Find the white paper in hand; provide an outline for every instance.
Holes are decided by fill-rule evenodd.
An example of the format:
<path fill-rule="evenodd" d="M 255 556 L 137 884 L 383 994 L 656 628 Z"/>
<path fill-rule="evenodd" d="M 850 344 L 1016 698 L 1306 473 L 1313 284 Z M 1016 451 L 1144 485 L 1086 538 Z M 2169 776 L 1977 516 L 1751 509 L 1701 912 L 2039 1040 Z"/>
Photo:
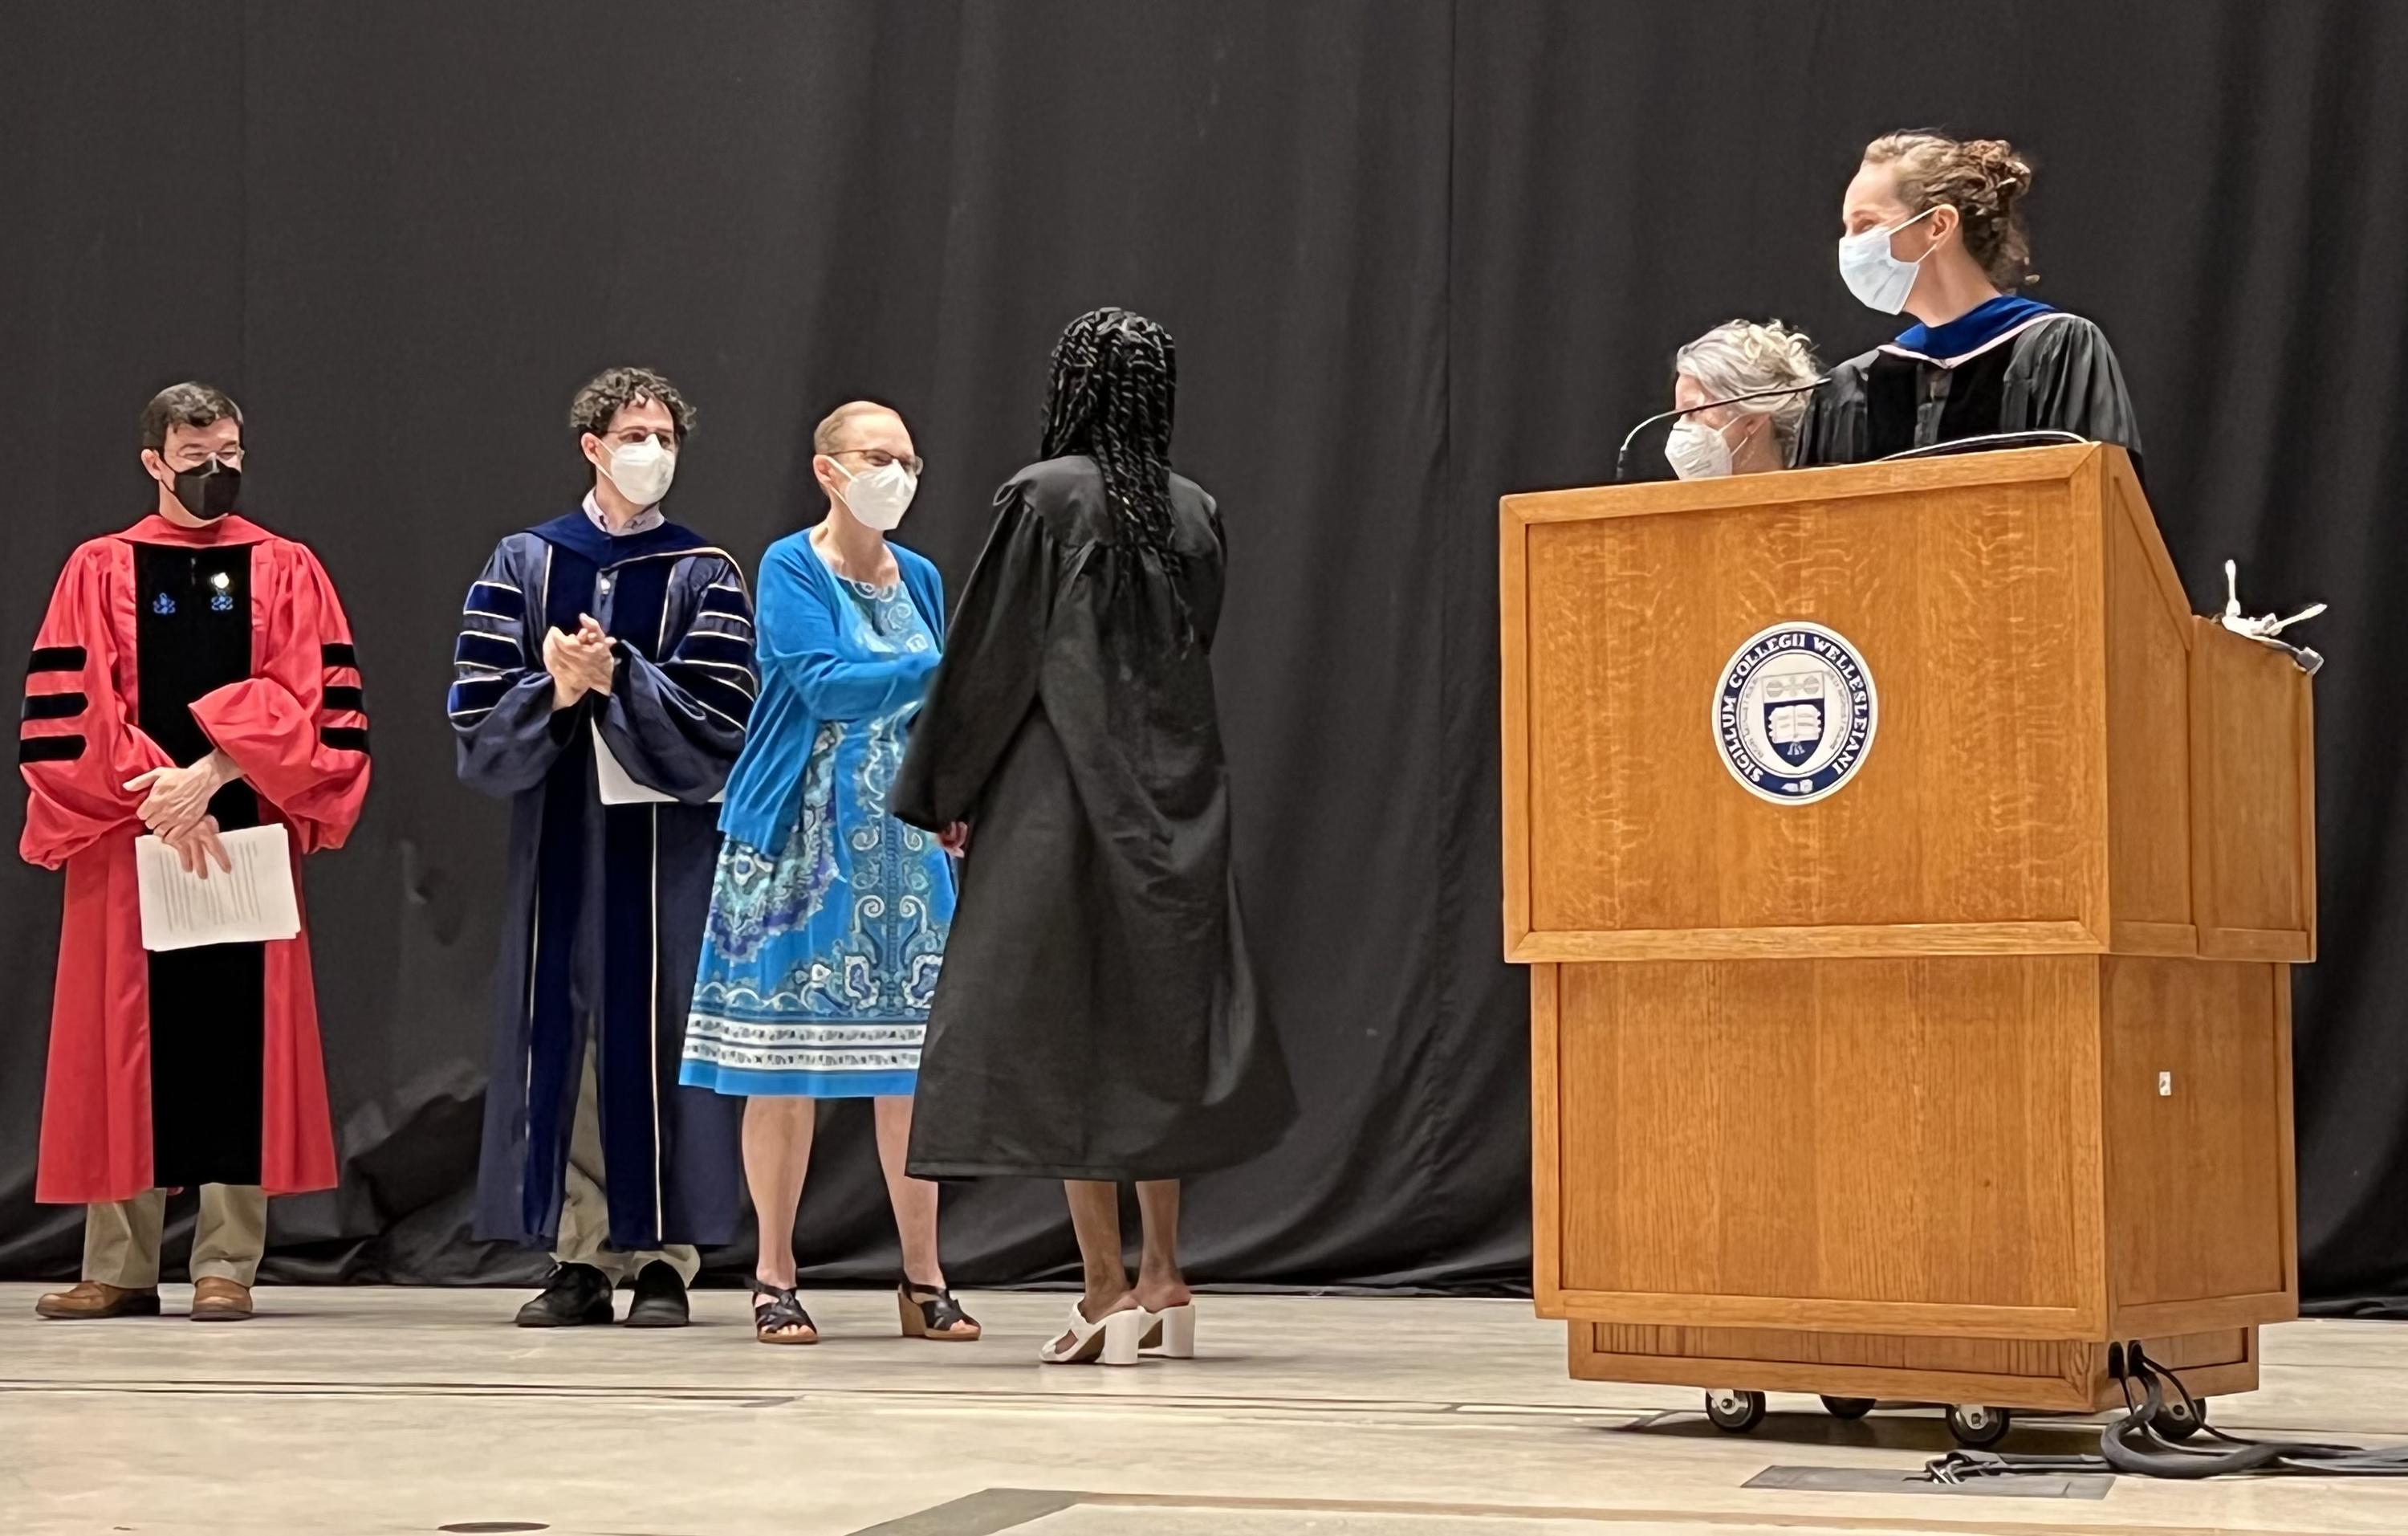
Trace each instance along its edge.
<path fill-rule="evenodd" d="M 597 724 L 589 722 L 596 762 L 598 799 L 604 805 L 673 803 L 675 797 L 637 782 L 610 751 Z M 724 791 L 710 803 L 718 804 L 724 802 Z"/>
<path fill-rule="evenodd" d="M 146 835 L 136 839 L 137 883 L 143 948 L 158 952 L 211 944 L 290 940 L 301 931 L 287 829 L 280 824 L 271 824 L 220 835 L 233 868 L 222 868 L 211 858 L 207 880 L 185 870 L 178 854 L 156 837 Z"/>

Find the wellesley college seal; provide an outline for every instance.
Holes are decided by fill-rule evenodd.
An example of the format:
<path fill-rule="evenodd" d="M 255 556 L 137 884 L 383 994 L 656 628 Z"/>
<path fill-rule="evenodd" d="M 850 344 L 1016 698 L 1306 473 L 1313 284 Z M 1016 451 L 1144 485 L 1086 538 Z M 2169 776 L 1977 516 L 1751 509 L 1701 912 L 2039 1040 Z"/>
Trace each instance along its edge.
<path fill-rule="evenodd" d="M 1742 785 L 1764 799 L 1785 804 L 1806 804 L 1832 794 L 1856 773 L 1870 749 L 1878 723 L 1878 699 L 1871 676 L 1853 646 L 1836 632 L 1818 624 L 1793 621 L 1766 628 L 1743 642 L 1723 669 L 1713 705 L 1713 725 L 1723 762 Z"/>

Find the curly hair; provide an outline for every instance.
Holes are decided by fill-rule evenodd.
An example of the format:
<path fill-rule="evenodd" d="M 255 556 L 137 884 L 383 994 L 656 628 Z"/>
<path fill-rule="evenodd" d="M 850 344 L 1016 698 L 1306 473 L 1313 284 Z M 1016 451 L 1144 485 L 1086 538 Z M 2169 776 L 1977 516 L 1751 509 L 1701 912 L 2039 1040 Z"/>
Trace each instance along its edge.
<path fill-rule="evenodd" d="M 575 434 L 604 436 L 619 410 L 628 406 L 647 402 L 659 405 L 670 414 L 678 439 L 682 442 L 693 428 L 695 412 L 676 388 L 663 374 L 649 368 L 625 366 L 608 368 L 580 388 L 571 403 L 569 422 Z"/>
<path fill-rule="evenodd" d="M 141 418 L 142 445 L 156 452 L 165 448 L 167 432 L 176 425 L 198 429 L 230 418 L 240 427 L 243 418 L 238 407 L 226 394 L 213 386 L 197 381 L 184 381 L 161 390 L 145 407 Z"/>
<path fill-rule="evenodd" d="M 1809 385 L 1821 373 L 1810 337 L 1775 320 L 1761 323 L 1736 318 L 1713 328 L 1675 352 L 1675 373 L 1691 375 L 1710 397 L 1718 399 L 1763 390 Z M 1810 398 L 1802 387 L 1796 393 L 1741 403 L 1734 409 L 1770 416 L 1773 437 L 1785 461 L 1792 458 Z"/>
<path fill-rule="evenodd" d="M 1959 140 L 1930 131 L 1897 132 L 1874 139 L 1864 151 L 1864 164 L 1891 166 L 1901 203 L 1914 214 L 1941 204 L 1956 208 L 1962 222 L 1966 248 L 1996 285 L 2009 290 L 2031 281 L 2029 239 L 2018 206 L 2034 182 L 2034 168 L 2009 142 L 1998 139 Z"/>
<path fill-rule="evenodd" d="M 1076 318 L 1066 327 L 1053 351 L 1041 453 L 1046 459 L 1082 453 L 1096 463 L 1115 519 L 1139 547 L 1154 553 L 1169 568 L 1177 564 L 1169 495 L 1169 456 L 1176 382 L 1175 346 L 1170 334 L 1157 323 L 1125 309 L 1106 306 Z"/>

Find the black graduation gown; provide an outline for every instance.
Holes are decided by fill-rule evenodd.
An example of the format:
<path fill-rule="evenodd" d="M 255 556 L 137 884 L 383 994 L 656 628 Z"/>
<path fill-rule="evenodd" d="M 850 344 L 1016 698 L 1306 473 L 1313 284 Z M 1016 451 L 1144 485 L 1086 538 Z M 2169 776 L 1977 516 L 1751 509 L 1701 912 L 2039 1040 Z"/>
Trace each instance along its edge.
<path fill-rule="evenodd" d="M 1012 1175 L 1118 1181 L 1183 1177 L 1250 1159 L 1277 1142 L 1296 1113 L 1285 1063 L 1254 985 L 1231 863 L 1229 794 L 1209 653 L 1223 596 L 1224 543 L 1213 501 L 1194 482 L 1172 477 L 1178 572 L 1124 540 L 1092 460 L 1075 456 L 1033 465 L 1000 488 L 995 529 L 951 624 L 945 657 L 917 718 L 890 803 L 898 817 L 925 828 L 972 823 L 955 916 L 923 1050 L 910 1156 L 910 1172 L 931 1178 Z M 1182 639 L 1182 600 L 1195 638 Z"/>
<path fill-rule="evenodd" d="M 1800 438 L 1799 466 L 1863 463 L 1920 447 L 1997 433 L 2057 430 L 2128 448 L 2138 468 L 2143 452 L 2134 410 L 2113 350 L 2097 325 L 2081 317 L 2009 298 L 1992 304 L 2025 308 L 2004 313 L 2005 325 L 1983 327 L 1977 313 L 1972 335 L 1951 346 L 1947 335 L 1966 323 L 1955 322 L 1929 334 L 1941 339 L 1927 352 L 1905 343 L 1927 333 L 1921 328 L 1832 369 L 1832 382 L 1813 395 Z"/>

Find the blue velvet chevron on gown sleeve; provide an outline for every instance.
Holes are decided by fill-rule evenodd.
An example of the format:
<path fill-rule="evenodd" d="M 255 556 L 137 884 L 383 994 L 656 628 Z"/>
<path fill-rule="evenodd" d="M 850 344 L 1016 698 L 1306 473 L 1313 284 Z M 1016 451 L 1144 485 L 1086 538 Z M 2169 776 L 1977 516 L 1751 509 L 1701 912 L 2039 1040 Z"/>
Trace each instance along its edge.
<path fill-rule="evenodd" d="M 723 790 L 744 739 L 759 684 L 753 658 L 753 612 L 739 569 L 723 555 L 710 553 L 681 561 L 668 584 L 662 625 L 665 655 L 657 662 L 622 641 L 613 690 L 597 717 L 610 753 L 634 780 L 688 804 L 705 804 Z"/>
<path fill-rule="evenodd" d="M 547 547 L 524 535 L 514 535 L 499 543 L 467 593 L 454 651 L 454 673 L 446 706 L 455 738 L 458 776 L 466 784 L 496 797 L 513 796 L 540 784 L 568 741 L 573 711 L 554 711 L 552 681 L 542 661 L 540 596 L 548 556 Z"/>

